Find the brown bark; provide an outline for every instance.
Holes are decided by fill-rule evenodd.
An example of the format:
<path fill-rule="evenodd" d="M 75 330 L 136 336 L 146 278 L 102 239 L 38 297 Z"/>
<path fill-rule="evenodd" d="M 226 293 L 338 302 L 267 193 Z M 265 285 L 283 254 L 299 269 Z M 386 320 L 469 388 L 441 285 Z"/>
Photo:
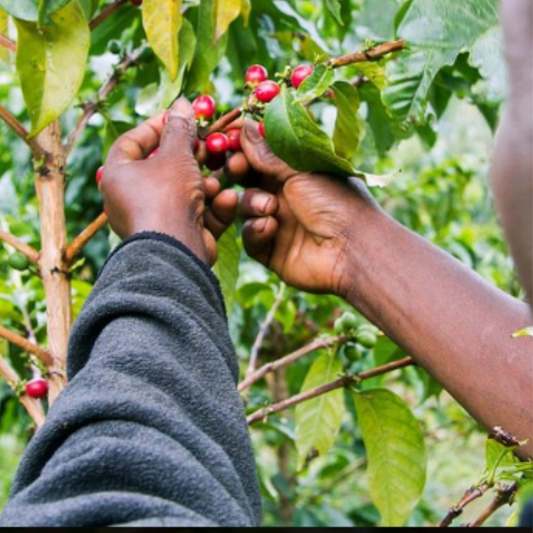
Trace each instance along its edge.
<path fill-rule="evenodd" d="M 68 247 L 66 253 L 66 259 L 69 265 L 83 249 L 92 238 L 102 229 L 108 224 L 108 216 L 103 212 L 99 217 L 92 222 L 85 230 L 76 237 Z"/>

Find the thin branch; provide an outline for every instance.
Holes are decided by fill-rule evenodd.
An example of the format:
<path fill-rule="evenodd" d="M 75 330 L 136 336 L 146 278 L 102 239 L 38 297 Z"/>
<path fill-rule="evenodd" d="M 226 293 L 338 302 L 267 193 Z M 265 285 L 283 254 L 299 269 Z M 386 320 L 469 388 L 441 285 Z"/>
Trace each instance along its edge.
<path fill-rule="evenodd" d="M 350 337 L 346 336 L 340 336 L 327 339 L 318 339 L 306 346 L 283 358 L 265 365 L 258 370 L 250 374 L 238 387 L 238 391 L 242 393 L 253 385 L 267 375 L 292 364 L 306 356 L 320 349 L 327 349 L 335 346 L 342 345 L 349 341 Z"/>
<path fill-rule="evenodd" d="M 387 43 L 362 51 L 351 54 L 342 57 L 329 59 L 325 64 L 335 69 L 359 63 L 377 61 L 392 53 L 400 52 L 406 49 L 407 45 L 406 40 L 399 40 L 393 42 Z"/>
<path fill-rule="evenodd" d="M 49 368 L 54 364 L 54 359 L 50 353 L 21 336 L 7 329 L 0 325 L 0 336 L 9 342 L 19 347 L 23 350 L 37 357 Z"/>
<path fill-rule="evenodd" d="M 129 2 L 129 0 L 117 0 L 117 1 L 103 9 L 99 15 L 92 20 L 89 26 L 91 31 L 95 29 L 99 26 L 113 14 L 123 6 Z"/>
<path fill-rule="evenodd" d="M 38 142 L 34 139 L 30 138 L 28 131 L 24 127 L 6 108 L 0 105 L 0 118 L 11 128 L 13 132 L 23 140 L 30 148 L 34 154 L 36 158 L 44 156 L 44 151 Z"/>
<path fill-rule="evenodd" d="M 9 233 L 1 229 L 0 230 L 0 240 L 5 242 L 27 257 L 30 261 L 37 264 L 40 256 L 39 252 L 21 240 Z"/>
<path fill-rule="evenodd" d="M 38 427 L 40 427 L 44 424 L 46 416 L 41 402 L 24 395 L 20 399 L 20 401 L 26 409 Z M 5 359 L 0 356 L 0 376 L 3 376 L 9 386 L 16 392 L 20 387 L 20 378 L 14 370 Z"/>
<path fill-rule="evenodd" d="M 16 52 L 16 43 L 7 37 L 1 34 L 0 35 L 0 46 L 1 46 L 7 49 L 12 52 Z"/>
<path fill-rule="evenodd" d="M 225 130 L 228 126 L 241 117 L 243 111 L 242 106 L 234 109 L 228 113 L 222 116 L 209 127 L 205 133 L 205 137 L 213 133 Z"/>
<path fill-rule="evenodd" d="M 279 289 L 278 293 L 272 306 L 261 326 L 257 337 L 252 348 L 249 366 L 247 371 L 247 375 L 250 376 L 255 372 L 258 364 L 260 351 L 267 333 L 283 300 L 285 293 L 286 285 L 282 284 Z"/>
<path fill-rule="evenodd" d="M 405 358 L 405 359 L 365 372 L 353 375 L 346 375 L 333 382 L 314 389 L 288 399 L 284 401 L 259 410 L 248 417 L 247 421 L 250 426 L 264 420 L 269 416 L 283 411 L 287 409 L 342 388 L 345 388 L 366 380 L 382 375 L 410 366 L 417 365 L 412 358 Z"/>
<path fill-rule="evenodd" d="M 512 505 L 513 502 L 518 491 L 518 484 L 514 484 L 506 488 L 499 490 L 497 495 L 485 511 L 474 521 L 467 527 L 477 528 L 481 527 L 489 519 L 501 508 L 507 505 Z"/>
<path fill-rule="evenodd" d="M 102 86 L 98 92 L 96 97 L 96 101 L 87 103 L 83 107 L 83 113 L 68 137 L 64 147 L 65 155 L 65 159 L 69 156 L 82 134 L 90 119 L 99 111 L 101 104 L 113 91 L 119 83 L 122 77 L 128 69 L 135 65 L 141 55 L 144 51 L 146 47 L 142 47 L 130 56 L 125 57 L 121 63 L 116 67 L 113 73 L 109 78 Z"/>
<path fill-rule="evenodd" d="M 465 494 L 460 502 L 449 510 L 446 516 L 441 523 L 439 527 L 444 528 L 450 527 L 455 520 L 462 515 L 466 507 L 484 496 L 491 487 L 486 482 L 478 487 L 474 487 L 466 491 Z"/>
<path fill-rule="evenodd" d="M 103 213 L 83 231 L 76 237 L 68 247 L 66 251 L 66 261 L 70 264 L 87 244 L 99 231 L 105 227 L 108 222 L 107 214 Z"/>

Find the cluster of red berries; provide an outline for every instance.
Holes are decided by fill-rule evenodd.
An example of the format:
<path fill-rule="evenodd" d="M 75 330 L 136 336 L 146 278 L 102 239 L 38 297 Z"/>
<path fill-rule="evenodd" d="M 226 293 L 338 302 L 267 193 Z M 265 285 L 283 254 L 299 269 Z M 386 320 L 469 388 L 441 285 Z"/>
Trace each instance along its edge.
<path fill-rule="evenodd" d="M 47 381 L 41 378 L 39 378 L 31 381 L 26 384 L 25 389 L 25 393 L 30 397 L 36 399 L 44 399 L 48 394 L 49 390 L 49 386 Z"/>

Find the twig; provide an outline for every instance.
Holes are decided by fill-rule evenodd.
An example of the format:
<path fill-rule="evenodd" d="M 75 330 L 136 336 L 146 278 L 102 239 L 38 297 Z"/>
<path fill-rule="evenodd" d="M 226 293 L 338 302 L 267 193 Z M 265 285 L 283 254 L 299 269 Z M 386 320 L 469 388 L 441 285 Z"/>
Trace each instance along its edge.
<path fill-rule="evenodd" d="M 0 35 L 0 46 L 4 47 L 10 51 L 15 52 L 16 50 L 16 43 L 7 37 L 1 34 Z"/>
<path fill-rule="evenodd" d="M 20 122 L 4 107 L 0 104 L 0 118 L 12 129 L 14 133 L 22 139 L 30 148 L 33 152 L 36 158 L 43 156 L 45 152 L 38 142 L 34 139 L 30 138 L 28 132 Z"/>
<path fill-rule="evenodd" d="M 10 245 L 14 248 L 19 252 L 26 256 L 30 261 L 34 263 L 38 263 L 39 257 L 40 255 L 38 251 L 21 240 L 9 233 L 1 229 L 0 230 L 0 239 Z"/>
<path fill-rule="evenodd" d="M 73 129 L 68 136 L 64 146 L 65 158 L 69 156 L 92 116 L 97 113 L 101 106 L 101 102 L 107 98 L 117 86 L 125 72 L 137 62 L 140 56 L 144 51 L 146 47 L 142 47 L 132 55 L 125 58 L 115 69 L 113 73 L 109 78 L 102 86 L 98 92 L 96 97 L 96 101 L 87 103 L 83 107 L 83 113 Z"/>
<path fill-rule="evenodd" d="M 472 488 L 466 491 L 461 501 L 455 506 L 451 508 L 441 523 L 439 527 L 444 528 L 450 527 L 455 520 L 462 515 L 465 508 L 472 503 L 484 496 L 487 491 L 491 488 L 489 484 L 485 483 L 477 487 Z"/>
<path fill-rule="evenodd" d="M 54 359 L 50 353 L 21 336 L 7 329 L 0 325 L 0 336 L 9 342 L 19 347 L 25 351 L 37 357 L 49 368 L 54 364 Z"/>
<path fill-rule="evenodd" d="M 285 295 L 286 285 L 282 284 L 280 288 L 273 304 L 264 321 L 261 326 L 257 337 L 252 348 L 249 366 L 247 372 L 247 376 L 251 376 L 255 371 L 257 367 L 259 359 L 259 354 L 265 338 L 279 308 L 283 301 L 284 295 Z"/>
<path fill-rule="evenodd" d="M 89 26 L 91 31 L 99 26 L 116 11 L 129 2 L 129 0 L 117 0 L 117 1 L 103 9 L 99 15 L 94 18 L 91 22 Z"/>
<path fill-rule="evenodd" d="M 485 511 L 474 521 L 467 527 L 475 528 L 479 528 L 501 508 L 507 505 L 512 505 L 513 501 L 518 491 L 517 483 L 510 486 L 499 490 L 497 495 Z"/>
<path fill-rule="evenodd" d="M 40 427 L 44 424 L 46 416 L 41 402 L 24 395 L 20 399 L 20 401 L 27 411 L 38 427 Z M 20 381 L 19 377 L 14 370 L 5 359 L 0 356 L 0 375 L 3 376 L 9 386 L 15 391 L 20 387 Z"/>
<path fill-rule="evenodd" d="M 250 374 L 238 387 L 238 391 L 242 393 L 268 374 L 290 365 L 304 357 L 320 349 L 326 349 L 335 346 L 345 344 L 351 338 L 347 336 L 342 336 L 325 339 L 319 339 L 287 356 L 274 362 L 267 364 L 258 370 Z"/>
<path fill-rule="evenodd" d="M 66 261 L 70 264 L 87 244 L 101 229 L 105 227 L 108 221 L 108 216 L 104 213 L 103 213 L 95 220 L 83 231 L 76 237 L 68 247 L 66 251 Z"/>
<path fill-rule="evenodd" d="M 212 133 L 223 131 L 232 123 L 238 119 L 242 115 L 243 111 L 242 106 L 234 109 L 228 113 L 222 116 L 209 127 L 204 134 L 206 137 Z"/>
<path fill-rule="evenodd" d="M 335 69 L 363 62 L 368 62 L 377 61 L 392 53 L 403 51 L 407 46 L 406 40 L 399 40 L 393 42 L 387 43 L 362 51 L 351 54 L 342 57 L 329 59 L 325 64 Z"/>
<path fill-rule="evenodd" d="M 259 410 L 248 417 L 247 422 L 251 425 L 262 421 L 272 414 L 276 414 L 296 405 L 300 404 L 338 389 L 348 387 L 357 383 L 407 367 L 412 366 L 416 364 L 412 358 L 405 358 L 405 359 L 365 372 L 353 375 L 346 375 L 333 382 L 314 389 L 288 399 L 284 401 Z"/>

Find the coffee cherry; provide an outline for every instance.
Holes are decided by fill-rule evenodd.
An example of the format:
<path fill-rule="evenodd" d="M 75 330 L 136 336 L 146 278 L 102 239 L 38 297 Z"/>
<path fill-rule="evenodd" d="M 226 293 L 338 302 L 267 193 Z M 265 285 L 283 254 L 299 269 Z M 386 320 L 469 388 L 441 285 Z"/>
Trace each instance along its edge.
<path fill-rule="evenodd" d="M 216 102 L 212 96 L 204 95 L 199 97 L 194 101 L 192 105 L 194 110 L 196 119 L 201 120 L 208 120 L 212 119 L 216 111 Z"/>
<path fill-rule="evenodd" d="M 242 151 L 241 140 L 241 129 L 232 129 L 225 132 L 229 140 L 229 150 L 233 152 L 238 152 Z"/>
<path fill-rule="evenodd" d="M 264 122 L 260 122 L 259 127 L 258 129 L 261 136 L 265 139 L 266 139 L 265 123 Z"/>
<path fill-rule="evenodd" d="M 268 72 L 264 66 L 260 65 L 255 65 L 250 67 L 247 72 L 245 78 L 246 83 L 253 87 L 267 80 L 268 78 Z"/>
<path fill-rule="evenodd" d="M 354 314 L 350 313 L 344 313 L 340 318 L 336 320 L 334 326 L 335 332 L 339 335 L 343 335 L 355 330 L 358 324 L 357 318 Z"/>
<path fill-rule="evenodd" d="M 45 398 L 48 394 L 49 388 L 47 381 L 43 379 L 36 379 L 31 381 L 26 385 L 25 390 L 26 394 L 30 397 L 36 399 L 41 399 Z"/>
<path fill-rule="evenodd" d="M 116 40 L 111 40 L 108 44 L 108 50 L 112 53 L 116 55 L 120 54 L 122 51 L 122 44 L 120 41 Z"/>
<path fill-rule="evenodd" d="M 12 269 L 20 271 L 26 271 L 29 267 L 29 261 L 27 257 L 23 254 L 17 252 L 10 256 L 8 260 L 8 264 Z"/>
<path fill-rule="evenodd" d="M 294 69 L 291 76 L 291 82 L 294 88 L 298 89 L 307 78 L 313 75 L 314 71 L 314 67 L 310 65 L 303 65 Z"/>
<path fill-rule="evenodd" d="M 204 166 L 209 170 L 214 172 L 221 169 L 225 166 L 226 162 L 226 153 L 220 153 L 216 154 L 214 153 L 210 153 L 207 160 Z"/>
<path fill-rule="evenodd" d="M 377 336 L 369 331 L 363 331 L 357 335 L 357 343 L 362 346 L 366 348 L 370 349 L 374 348 L 377 342 Z"/>
<path fill-rule="evenodd" d="M 380 331 L 378 328 L 371 324 L 365 323 L 367 324 L 362 324 L 357 330 L 357 335 L 358 335 L 364 332 L 368 332 L 374 335 L 379 335 Z"/>
<path fill-rule="evenodd" d="M 99 168 L 96 174 L 96 181 L 98 185 L 100 185 L 102 180 L 104 171 L 104 167 L 103 166 Z"/>
<path fill-rule="evenodd" d="M 258 100 L 263 103 L 269 103 L 273 100 L 280 94 L 281 90 L 278 84 L 270 80 L 268 80 L 258 85 L 255 91 L 255 94 Z"/>
<path fill-rule="evenodd" d="M 209 136 L 206 140 L 206 146 L 209 153 L 214 154 L 222 154 L 228 151 L 230 146 L 230 142 L 228 137 L 223 133 L 214 133 Z"/>

